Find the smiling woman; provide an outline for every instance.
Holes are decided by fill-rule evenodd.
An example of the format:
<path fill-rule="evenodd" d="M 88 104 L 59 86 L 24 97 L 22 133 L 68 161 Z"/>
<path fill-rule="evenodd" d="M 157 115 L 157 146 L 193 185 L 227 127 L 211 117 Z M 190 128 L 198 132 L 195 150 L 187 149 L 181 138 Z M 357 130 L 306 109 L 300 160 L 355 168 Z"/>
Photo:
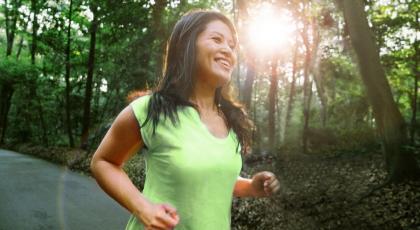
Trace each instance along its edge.
<path fill-rule="evenodd" d="M 198 83 L 210 84 L 215 88 L 221 87 L 230 81 L 232 72 L 236 63 L 235 46 L 236 48 L 236 39 L 232 34 L 228 26 L 220 20 L 216 20 L 207 24 L 207 29 L 200 34 L 197 39 L 197 70 L 198 68 L 197 76 L 199 79 Z"/>
<path fill-rule="evenodd" d="M 242 157 L 248 153 L 250 149 L 252 122 L 248 117 L 243 107 L 231 93 L 231 75 L 236 62 L 235 50 L 237 45 L 236 31 L 231 21 L 223 14 L 213 11 L 198 10 L 187 13 L 176 23 L 168 43 L 163 75 L 157 87 L 150 93 L 133 100 L 117 117 L 92 158 L 91 169 L 102 188 L 132 213 L 125 230 L 175 229 L 184 230 L 230 230 L 232 196 L 267 196 L 279 190 L 279 183 L 271 172 L 259 172 L 249 179 L 239 177 L 242 166 Z M 146 178 L 142 194 L 138 191 L 120 168 L 134 153 L 144 147 L 146 166 Z"/>

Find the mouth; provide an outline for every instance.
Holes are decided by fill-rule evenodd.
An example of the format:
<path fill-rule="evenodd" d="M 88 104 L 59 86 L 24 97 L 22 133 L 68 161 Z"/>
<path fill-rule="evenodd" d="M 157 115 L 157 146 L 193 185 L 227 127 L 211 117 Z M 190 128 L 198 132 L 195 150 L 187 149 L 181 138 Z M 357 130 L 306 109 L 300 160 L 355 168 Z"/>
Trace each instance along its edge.
<path fill-rule="evenodd" d="M 231 63 L 228 59 L 224 58 L 215 58 L 215 61 L 220 65 L 227 70 L 230 70 L 231 68 Z"/>

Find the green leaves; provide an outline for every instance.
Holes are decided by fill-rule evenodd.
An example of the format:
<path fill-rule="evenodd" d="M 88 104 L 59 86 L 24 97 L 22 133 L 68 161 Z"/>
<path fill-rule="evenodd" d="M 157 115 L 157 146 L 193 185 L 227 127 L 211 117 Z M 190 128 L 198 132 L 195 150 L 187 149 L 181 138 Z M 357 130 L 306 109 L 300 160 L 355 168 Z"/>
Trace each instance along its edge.
<path fill-rule="evenodd" d="M 24 83 L 32 78 L 38 74 L 38 67 L 31 65 L 29 60 L 19 60 L 19 61 L 12 57 L 8 57 L 10 58 L 4 58 L 0 59 L 0 84 L 11 83 L 11 84 Z"/>

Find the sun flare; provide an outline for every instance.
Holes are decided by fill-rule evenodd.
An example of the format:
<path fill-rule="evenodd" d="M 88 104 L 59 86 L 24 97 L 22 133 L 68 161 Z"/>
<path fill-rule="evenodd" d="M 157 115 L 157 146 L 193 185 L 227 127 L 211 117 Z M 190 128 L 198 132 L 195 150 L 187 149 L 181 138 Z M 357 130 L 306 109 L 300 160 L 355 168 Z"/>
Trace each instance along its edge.
<path fill-rule="evenodd" d="M 281 49 L 286 47 L 289 43 L 295 30 L 295 25 L 289 12 L 282 10 L 276 10 L 272 5 L 264 4 L 253 12 L 253 13 L 248 26 L 248 34 L 247 34 L 249 43 L 258 53 L 262 54 L 266 54 L 272 52 L 277 52 Z"/>

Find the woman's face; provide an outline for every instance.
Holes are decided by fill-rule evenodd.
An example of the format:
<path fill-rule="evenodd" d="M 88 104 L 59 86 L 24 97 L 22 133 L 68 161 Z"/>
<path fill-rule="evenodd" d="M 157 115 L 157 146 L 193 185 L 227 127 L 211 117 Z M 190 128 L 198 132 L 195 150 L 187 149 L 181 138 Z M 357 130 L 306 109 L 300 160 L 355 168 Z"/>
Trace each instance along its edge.
<path fill-rule="evenodd" d="M 227 25 L 218 19 L 207 23 L 205 30 L 198 35 L 196 43 L 197 55 L 197 71 L 196 76 L 199 80 L 211 85 L 214 88 L 222 86 L 230 81 L 233 70 L 236 63 L 236 55 L 235 53 L 236 43 L 231 31 Z"/>

